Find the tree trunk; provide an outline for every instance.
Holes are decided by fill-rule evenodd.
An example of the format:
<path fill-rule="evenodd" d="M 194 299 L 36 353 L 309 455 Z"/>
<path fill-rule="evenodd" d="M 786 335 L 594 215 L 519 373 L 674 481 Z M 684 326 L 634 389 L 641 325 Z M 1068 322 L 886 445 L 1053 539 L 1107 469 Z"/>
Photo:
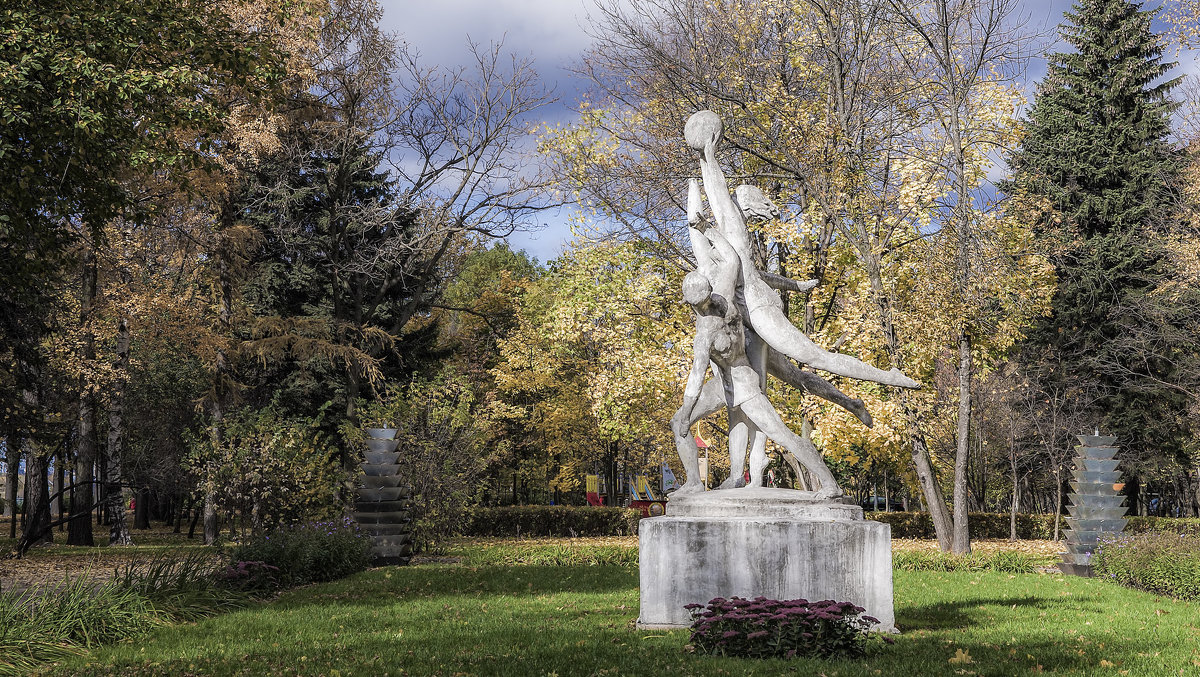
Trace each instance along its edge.
<path fill-rule="evenodd" d="M 48 473 L 48 456 L 29 439 L 24 439 L 24 453 L 26 460 L 26 474 L 24 503 L 26 512 L 23 524 L 22 536 L 18 548 L 20 553 L 26 552 L 29 548 L 40 544 L 53 542 L 53 532 L 50 511 Z"/>
<path fill-rule="evenodd" d="M 96 455 L 96 399 L 87 375 L 79 378 L 79 417 L 77 422 L 76 463 L 76 488 L 71 508 L 71 519 L 68 526 L 68 545 L 85 546 L 94 546 L 94 541 L 91 515 L 94 493 L 93 484 Z M 80 325 L 82 334 L 81 363 L 87 367 L 95 362 L 95 338 L 91 323 L 97 291 L 97 268 L 95 247 L 88 244 L 84 255 L 81 290 Z"/>
<path fill-rule="evenodd" d="M 19 471 L 21 459 L 21 446 L 16 438 L 10 434 L 6 439 L 6 455 L 5 500 L 5 515 L 10 517 L 9 532 L 9 539 L 16 539 L 16 527 L 18 519 L 17 499 L 19 484 Z"/>
<path fill-rule="evenodd" d="M 204 511 L 200 510 L 195 510 L 195 506 L 193 503 L 193 513 L 192 520 L 189 527 L 188 536 L 187 536 L 189 540 L 195 537 L 195 533 L 198 521 L 200 520 L 201 516 Z M 207 504 L 204 509 L 207 510 Z"/>
<path fill-rule="evenodd" d="M 148 486 L 142 486 L 138 490 L 135 514 L 134 515 L 134 529 L 148 530 L 151 526 L 150 524 L 151 502 L 152 499 L 150 490 Z"/>
<path fill-rule="evenodd" d="M 913 466 L 921 487 L 925 503 L 930 513 L 940 549 L 949 552 L 952 548 L 952 538 L 953 522 L 935 473 L 916 410 L 910 403 L 907 394 L 902 391 L 899 395 L 906 422 L 906 433 L 909 438 Z M 866 265 L 874 299 L 879 312 L 879 317 L 885 338 L 885 346 L 891 366 L 904 370 L 901 362 L 899 344 L 892 317 L 890 298 L 884 287 L 880 270 L 881 262 L 877 253 L 860 251 Z"/>
<path fill-rule="evenodd" d="M 1060 520 L 1062 500 L 1062 483 L 1060 473 L 1056 472 L 1054 475 L 1055 479 L 1054 524 L 1053 540 L 1057 542 L 1060 537 Z"/>
<path fill-rule="evenodd" d="M 64 477 L 63 468 L 66 454 L 60 448 L 55 457 L 53 473 L 51 507 L 50 506 L 52 516 L 61 519 L 63 515 L 62 491 L 64 486 L 63 477 Z"/>
<path fill-rule="evenodd" d="M 953 522 L 943 494 L 937 480 L 923 436 L 919 433 L 910 433 L 910 442 L 912 446 L 912 461 L 922 489 L 922 493 L 931 517 L 940 549 L 946 552 L 951 551 Z M 915 412 L 905 403 L 906 414 L 915 419 Z"/>
<path fill-rule="evenodd" d="M 124 409 L 124 384 L 128 368 L 128 360 L 131 338 L 127 320 L 122 316 L 118 321 L 114 370 L 116 378 L 111 395 L 106 453 L 108 458 L 106 480 L 105 510 L 110 529 L 109 538 L 109 545 L 131 545 L 132 541 L 126 521 L 124 502 L 122 468 L 123 445 L 125 433 L 123 417 Z"/>
<path fill-rule="evenodd" d="M 1192 504 L 1192 517 L 1200 517 L 1200 460 L 1197 460 L 1195 468 L 1196 482 L 1191 496 L 1188 497 L 1188 501 Z"/>
<path fill-rule="evenodd" d="M 225 345 L 219 345 L 215 355 L 214 374 L 214 384 L 210 409 L 211 423 L 209 431 L 214 454 L 222 447 L 222 428 L 226 393 L 231 379 L 228 354 Z M 231 322 L 233 299 L 233 283 L 230 258 L 232 253 L 229 249 L 231 243 L 224 241 L 220 244 L 217 254 L 219 285 L 218 333 L 221 340 L 233 341 Z M 206 465 L 206 476 L 204 481 L 203 540 L 204 545 L 214 545 L 219 537 L 217 505 L 215 461 L 210 460 Z M 232 222 L 231 206 L 227 205 L 224 211 L 223 220 Z"/>
<path fill-rule="evenodd" d="M 187 516 L 189 516 L 192 509 L 194 509 L 195 499 L 192 498 L 186 502 L 180 499 L 175 518 L 173 533 L 181 533 L 182 525 Z"/>
<path fill-rule="evenodd" d="M 1010 532 L 1009 539 L 1011 543 L 1017 541 L 1017 518 L 1019 506 L 1019 478 L 1016 460 L 1015 445 L 1015 440 L 1010 438 L 1010 466 L 1012 474 L 1012 497 L 1010 511 Z"/>
<path fill-rule="evenodd" d="M 969 450 L 969 428 L 971 412 L 971 373 L 972 369 L 971 342 L 969 334 L 965 330 L 960 332 L 959 347 L 959 403 L 957 427 L 957 443 L 955 459 L 953 494 L 953 525 L 952 552 L 959 555 L 968 554 L 971 550 L 968 528 L 967 470 Z"/>

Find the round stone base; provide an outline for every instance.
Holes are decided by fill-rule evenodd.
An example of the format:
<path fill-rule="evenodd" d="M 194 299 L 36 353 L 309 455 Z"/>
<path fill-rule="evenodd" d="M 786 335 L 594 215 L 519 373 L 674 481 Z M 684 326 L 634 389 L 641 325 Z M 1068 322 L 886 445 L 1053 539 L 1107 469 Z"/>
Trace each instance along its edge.
<path fill-rule="evenodd" d="M 777 489 L 741 489 L 672 496 L 666 516 L 641 520 L 639 530 L 641 601 L 639 627 L 687 627 L 692 620 L 685 604 L 706 604 L 715 597 L 827 600 L 852 602 L 880 621 L 875 630 L 895 633 L 889 525 L 862 518 L 860 507 L 813 499 L 810 493 Z"/>

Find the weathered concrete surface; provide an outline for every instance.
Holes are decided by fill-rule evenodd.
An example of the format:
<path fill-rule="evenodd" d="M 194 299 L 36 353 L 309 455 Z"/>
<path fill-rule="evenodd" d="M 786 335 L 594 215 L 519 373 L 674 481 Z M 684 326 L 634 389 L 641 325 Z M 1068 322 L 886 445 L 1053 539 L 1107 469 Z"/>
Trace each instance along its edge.
<path fill-rule="evenodd" d="M 815 492 L 778 488 L 756 487 L 745 487 L 687 494 L 671 494 L 666 515 L 681 517 L 753 517 L 831 519 L 863 519 L 863 509 L 853 503 L 842 503 L 835 500 L 818 498 Z"/>
<path fill-rule="evenodd" d="M 850 601 L 866 609 L 865 613 L 881 620 L 875 630 L 895 632 L 889 525 L 858 518 L 819 516 L 821 509 L 833 515 L 853 515 L 852 506 L 803 500 L 801 496 L 791 499 L 796 511 L 788 517 L 784 508 L 789 501 L 772 496 L 760 502 L 737 494 L 739 490 L 704 492 L 702 501 L 669 502 L 667 516 L 642 520 L 639 527 L 641 604 L 639 624 L 644 627 L 685 627 L 691 624 L 691 614 L 682 607 L 691 603 L 705 604 L 715 597 L 794 599 Z M 706 503 L 716 515 L 702 516 L 697 503 Z M 777 490 L 797 495 L 804 492 Z"/>

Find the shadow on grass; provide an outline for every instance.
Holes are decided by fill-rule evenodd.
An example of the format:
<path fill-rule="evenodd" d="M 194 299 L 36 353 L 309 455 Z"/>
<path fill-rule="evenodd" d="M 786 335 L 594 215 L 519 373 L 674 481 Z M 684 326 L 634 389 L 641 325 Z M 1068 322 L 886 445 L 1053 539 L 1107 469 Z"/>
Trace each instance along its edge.
<path fill-rule="evenodd" d="M 968 611 L 975 611 L 981 606 L 990 606 L 1015 608 L 1026 607 L 1041 609 L 1046 608 L 1046 599 L 1030 596 L 1009 598 L 999 597 L 987 599 L 974 599 L 907 607 L 897 610 L 897 626 L 904 632 L 919 630 L 934 630 L 965 627 L 971 623 L 973 614 Z"/>
<path fill-rule="evenodd" d="M 385 599 L 424 598 L 448 595 L 467 595 L 536 596 L 564 593 L 601 595 L 620 591 L 637 590 L 638 572 L 635 568 L 600 566 L 497 566 L 461 567 L 450 565 L 429 566 L 381 568 L 322 585 L 319 591 L 306 588 L 284 593 L 274 604 L 282 608 L 294 608 L 306 605 L 319 605 L 332 601 L 345 605 L 375 606 Z"/>

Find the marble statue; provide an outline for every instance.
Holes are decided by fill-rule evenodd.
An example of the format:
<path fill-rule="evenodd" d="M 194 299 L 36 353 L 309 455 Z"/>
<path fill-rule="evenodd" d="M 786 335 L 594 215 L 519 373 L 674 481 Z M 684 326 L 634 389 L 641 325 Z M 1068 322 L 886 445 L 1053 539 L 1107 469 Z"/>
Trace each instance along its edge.
<path fill-rule="evenodd" d="M 755 268 L 746 223 L 747 218 L 777 219 L 779 211 L 756 187 L 744 185 L 736 189 L 736 204 L 716 159 L 716 149 L 723 131 L 720 118 L 712 111 L 702 111 L 689 118 L 683 134 L 689 146 L 700 153 L 701 176 L 714 223 L 703 218 L 700 183 L 692 178 L 687 194 L 689 234 L 697 266 L 684 280 L 684 298 L 696 312 L 697 326 L 694 361 L 685 392 L 684 404 L 672 419 L 672 431 L 687 478 L 679 493 L 691 493 L 704 490 L 698 467 L 698 449 L 690 432 L 691 424 L 725 407 L 728 411 L 731 475 L 721 488 L 741 486 L 747 446 L 749 447 L 750 487 L 762 486 L 762 473 L 767 463 L 765 446 L 768 437 L 780 445 L 810 472 L 820 486 L 817 498 L 833 498 L 842 492 L 811 442 L 788 429 L 766 396 L 766 376 L 769 372 L 789 384 L 845 408 L 870 427 L 872 421 L 861 401 L 846 395 L 818 375 L 800 369 L 788 359 L 839 375 L 898 387 L 915 388 L 920 386 L 897 369 L 883 371 L 853 357 L 823 350 L 787 319 L 777 290 L 806 291 L 818 284 L 815 280 L 799 282 Z M 711 364 L 713 377 L 706 382 L 704 378 Z"/>

